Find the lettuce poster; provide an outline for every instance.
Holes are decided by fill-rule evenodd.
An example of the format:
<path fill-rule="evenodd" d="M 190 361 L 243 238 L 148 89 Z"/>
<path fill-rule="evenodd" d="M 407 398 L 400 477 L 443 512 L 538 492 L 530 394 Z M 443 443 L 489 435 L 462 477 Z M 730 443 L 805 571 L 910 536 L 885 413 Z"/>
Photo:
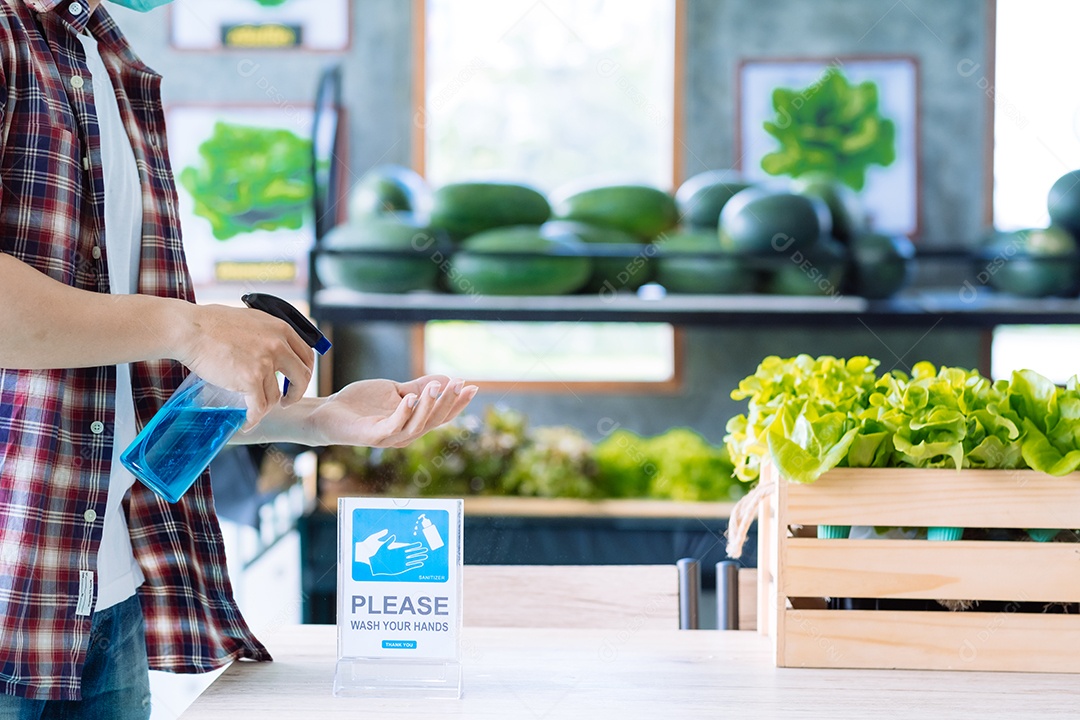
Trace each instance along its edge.
<path fill-rule="evenodd" d="M 194 284 L 202 288 L 219 284 L 270 285 L 301 291 L 306 282 L 306 257 L 314 237 L 312 201 L 311 152 L 312 113 L 309 109 L 285 108 L 228 109 L 178 106 L 169 111 L 170 151 L 180 198 L 180 213 L 186 253 Z"/>

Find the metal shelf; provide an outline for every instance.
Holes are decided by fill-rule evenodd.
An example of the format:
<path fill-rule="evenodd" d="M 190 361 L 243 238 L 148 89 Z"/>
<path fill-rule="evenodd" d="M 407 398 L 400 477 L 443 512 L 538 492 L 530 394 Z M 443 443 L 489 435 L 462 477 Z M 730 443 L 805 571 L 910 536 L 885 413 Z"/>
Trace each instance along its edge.
<path fill-rule="evenodd" d="M 649 300 L 629 293 L 603 297 L 595 294 L 533 297 L 475 296 L 432 293 L 386 294 L 361 293 L 335 288 L 315 291 L 311 311 L 316 320 L 332 323 L 385 321 L 410 323 L 434 320 L 661 322 L 683 325 L 746 327 L 795 327 L 799 326 L 860 327 L 862 322 L 876 327 L 923 328 L 936 324 L 949 327 L 985 329 L 1005 324 L 1080 324 L 1080 300 L 1072 298 L 1024 299 L 989 292 L 970 292 L 941 290 L 910 292 L 888 300 L 872 301 L 855 296 L 805 297 L 762 295 L 670 295 Z"/>

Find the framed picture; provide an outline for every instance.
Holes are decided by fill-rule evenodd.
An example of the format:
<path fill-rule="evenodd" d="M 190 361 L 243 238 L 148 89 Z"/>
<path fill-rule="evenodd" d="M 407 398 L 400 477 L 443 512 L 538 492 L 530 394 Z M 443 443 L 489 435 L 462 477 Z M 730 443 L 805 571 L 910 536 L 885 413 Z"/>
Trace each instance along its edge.
<path fill-rule="evenodd" d="M 831 175 L 857 193 L 873 231 L 917 237 L 920 229 L 918 64 L 914 57 L 871 56 L 819 59 L 752 59 L 740 63 L 737 81 L 737 148 L 741 171 L 751 181 L 816 174 Z"/>
<path fill-rule="evenodd" d="M 296 49 L 325 52 L 339 52 L 349 49 L 351 33 L 351 0 L 186 0 L 171 5 L 171 44 L 179 50 L 258 49 Z"/>
<path fill-rule="evenodd" d="M 307 287 L 307 255 L 314 241 L 312 138 L 313 112 L 311 108 L 174 106 L 168 109 L 169 148 L 178 188 L 184 244 L 190 271 L 197 290 L 232 285 L 243 287 L 271 285 L 284 295 L 301 296 Z"/>

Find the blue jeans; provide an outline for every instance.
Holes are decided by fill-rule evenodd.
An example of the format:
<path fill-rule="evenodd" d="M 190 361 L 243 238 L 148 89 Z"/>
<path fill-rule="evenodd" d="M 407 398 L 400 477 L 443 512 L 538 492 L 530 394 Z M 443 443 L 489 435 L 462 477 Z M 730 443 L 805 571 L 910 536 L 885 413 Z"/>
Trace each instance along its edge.
<path fill-rule="evenodd" d="M 34 700 L 13 696 L 0 696 L 0 720 L 148 720 L 151 710 L 148 663 L 145 642 L 145 625 L 138 596 L 133 597 L 93 615 L 88 652 L 82 675 L 82 701 L 52 701 Z"/>

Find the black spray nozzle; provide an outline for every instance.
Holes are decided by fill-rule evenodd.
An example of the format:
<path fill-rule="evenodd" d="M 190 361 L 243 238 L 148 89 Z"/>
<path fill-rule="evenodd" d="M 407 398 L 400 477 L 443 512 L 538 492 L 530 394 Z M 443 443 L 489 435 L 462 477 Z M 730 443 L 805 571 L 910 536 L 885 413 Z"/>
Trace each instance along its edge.
<path fill-rule="evenodd" d="M 258 293 L 250 293 L 242 296 L 242 301 L 250 308 L 262 311 L 278 318 L 288 323 L 306 343 L 320 354 L 324 354 L 330 349 L 331 344 L 323 334 L 313 323 L 291 304 L 280 298 L 268 294 Z"/>
<path fill-rule="evenodd" d="M 280 298 L 268 294 L 258 293 L 249 293 L 241 297 L 242 301 L 250 308 L 262 311 L 280 319 L 288 323 L 308 345 L 314 349 L 321 355 L 325 354 L 331 347 L 331 343 L 312 322 L 291 304 Z M 285 378 L 283 392 L 287 393 L 289 388 L 289 379 Z"/>

